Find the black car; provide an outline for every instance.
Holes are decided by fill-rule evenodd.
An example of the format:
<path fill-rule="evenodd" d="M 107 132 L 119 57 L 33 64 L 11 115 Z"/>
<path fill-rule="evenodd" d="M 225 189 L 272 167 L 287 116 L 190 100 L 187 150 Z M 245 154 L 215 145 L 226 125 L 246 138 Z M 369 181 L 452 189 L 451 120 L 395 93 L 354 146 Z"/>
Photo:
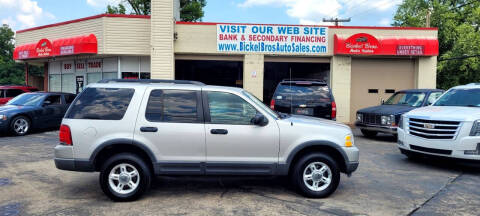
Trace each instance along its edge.
<path fill-rule="evenodd" d="M 0 107 L 0 131 L 3 133 L 11 132 L 15 135 L 21 136 L 27 134 L 32 129 L 50 128 L 59 127 L 63 117 L 69 106 L 75 98 L 76 95 L 68 93 L 38 92 L 32 93 L 25 93 L 18 96 L 9 101 L 6 105 Z"/>
<path fill-rule="evenodd" d="M 356 118 L 355 126 L 360 129 L 364 136 L 369 137 L 375 137 L 379 132 L 391 134 L 396 136 L 397 132 L 397 128 L 401 115 L 419 107 L 431 105 L 438 98 L 443 94 L 444 90 L 432 89 L 412 89 L 410 90 L 405 90 L 397 92 L 379 106 L 370 107 L 358 110 Z"/>
<path fill-rule="evenodd" d="M 308 79 L 294 79 L 290 80 L 284 80 L 278 84 L 271 101 L 270 105 L 271 109 L 282 113 L 302 115 L 310 116 L 334 120 L 336 119 L 336 106 L 334 98 L 329 87 L 325 81 Z"/>

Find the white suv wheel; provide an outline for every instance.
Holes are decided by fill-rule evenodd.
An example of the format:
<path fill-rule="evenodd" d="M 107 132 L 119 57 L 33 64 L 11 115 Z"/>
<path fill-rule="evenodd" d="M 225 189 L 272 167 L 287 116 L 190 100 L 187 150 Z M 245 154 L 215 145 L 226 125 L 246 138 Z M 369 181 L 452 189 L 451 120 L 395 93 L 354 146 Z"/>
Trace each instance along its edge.
<path fill-rule="evenodd" d="M 130 193 L 135 190 L 138 186 L 140 182 L 140 176 L 138 170 L 133 166 L 126 163 L 122 163 L 115 166 L 111 171 L 109 175 L 109 185 L 112 190 L 120 194 L 126 194 Z"/>

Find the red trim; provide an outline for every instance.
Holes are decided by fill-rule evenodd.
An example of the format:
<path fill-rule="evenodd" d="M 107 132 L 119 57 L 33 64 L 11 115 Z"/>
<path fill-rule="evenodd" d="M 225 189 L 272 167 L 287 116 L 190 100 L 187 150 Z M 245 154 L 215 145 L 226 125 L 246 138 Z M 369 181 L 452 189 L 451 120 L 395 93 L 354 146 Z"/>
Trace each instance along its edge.
<path fill-rule="evenodd" d="M 111 17 L 130 18 L 135 18 L 148 19 L 151 17 L 148 15 L 135 15 L 115 14 L 99 14 L 101 15 L 97 15 L 78 19 L 63 22 L 57 23 L 41 26 L 31 28 L 27 29 L 19 30 L 15 33 L 21 33 L 36 30 L 47 28 L 75 23 L 105 17 Z"/>
<path fill-rule="evenodd" d="M 215 25 L 219 24 L 244 25 L 262 25 L 281 26 L 285 26 L 283 25 L 292 26 L 307 26 L 324 27 L 342 29 L 367 29 L 386 30 L 437 30 L 439 29 L 437 28 L 413 27 L 387 27 L 365 26 L 338 26 L 316 25 L 310 25 L 288 24 L 268 24 L 246 23 L 233 23 L 211 22 L 191 22 L 177 21 L 176 24 L 193 25 Z"/>

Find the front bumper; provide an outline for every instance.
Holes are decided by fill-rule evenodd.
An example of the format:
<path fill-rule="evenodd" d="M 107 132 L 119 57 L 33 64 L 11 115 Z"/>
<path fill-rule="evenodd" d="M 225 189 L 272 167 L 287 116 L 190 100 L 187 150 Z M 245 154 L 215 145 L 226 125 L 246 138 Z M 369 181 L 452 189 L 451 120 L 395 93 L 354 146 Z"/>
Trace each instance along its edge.
<path fill-rule="evenodd" d="M 54 160 L 56 168 L 60 169 L 61 170 L 73 171 L 86 172 L 92 172 L 96 170 L 92 161 L 79 159 L 74 159 L 73 154 L 73 146 L 57 145 L 55 148 L 55 156 Z"/>
<path fill-rule="evenodd" d="M 3 121 L 5 120 L 0 120 L 0 134 L 4 134 L 8 132 L 9 127 L 8 122 L 8 118 L 7 120 Z"/>
<path fill-rule="evenodd" d="M 452 158 L 467 160 L 471 160 L 480 161 L 480 154 L 465 154 L 465 151 L 476 151 L 480 142 L 480 137 L 475 137 L 469 136 L 465 134 L 459 135 L 454 139 L 449 140 L 445 140 L 427 139 L 408 134 L 403 129 L 398 129 L 398 138 L 397 145 L 400 150 L 406 152 L 411 152 L 428 155 Z"/>
<path fill-rule="evenodd" d="M 359 165 L 359 149 L 356 147 L 343 147 L 341 148 L 345 154 L 345 165 L 346 165 L 345 169 L 345 173 L 349 175 L 357 170 L 357 169 Z"/>
<path fill-rule="evenodd" d="M 360 129 L 371 131 L 374 131 L 384 133 L 393 134 L 397 134 L 397 126 L 387 126 L 368 124 L 362 123 L 357 121 L 355 124 L 356 127 Z"/>

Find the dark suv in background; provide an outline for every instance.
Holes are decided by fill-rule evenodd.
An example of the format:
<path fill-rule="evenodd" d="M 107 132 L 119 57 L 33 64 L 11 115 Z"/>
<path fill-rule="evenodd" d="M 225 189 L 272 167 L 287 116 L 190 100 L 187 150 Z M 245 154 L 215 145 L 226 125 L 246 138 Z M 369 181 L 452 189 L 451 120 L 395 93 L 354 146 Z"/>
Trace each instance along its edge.
<path fill-rule="evenodd" d="M 329 87 L 326 82 L 322 80 L 304 79 L 292 79 L 290 80 L 284 80 L 278 84 L 271 101 L 270 106 L 271 109 L 281 113 L 293 114 L 310 116 L 332 120 L 336 120 L 336 106 L 334 98 Z"/>
<path fill-rule="evenodd" d="M 25 93 L 30 92 L 34 92 L 39 90 L 34 87 L 23 85 L 0 85 L 0 105 L 5 104 L 10 100 L 19 95 Z"/>

